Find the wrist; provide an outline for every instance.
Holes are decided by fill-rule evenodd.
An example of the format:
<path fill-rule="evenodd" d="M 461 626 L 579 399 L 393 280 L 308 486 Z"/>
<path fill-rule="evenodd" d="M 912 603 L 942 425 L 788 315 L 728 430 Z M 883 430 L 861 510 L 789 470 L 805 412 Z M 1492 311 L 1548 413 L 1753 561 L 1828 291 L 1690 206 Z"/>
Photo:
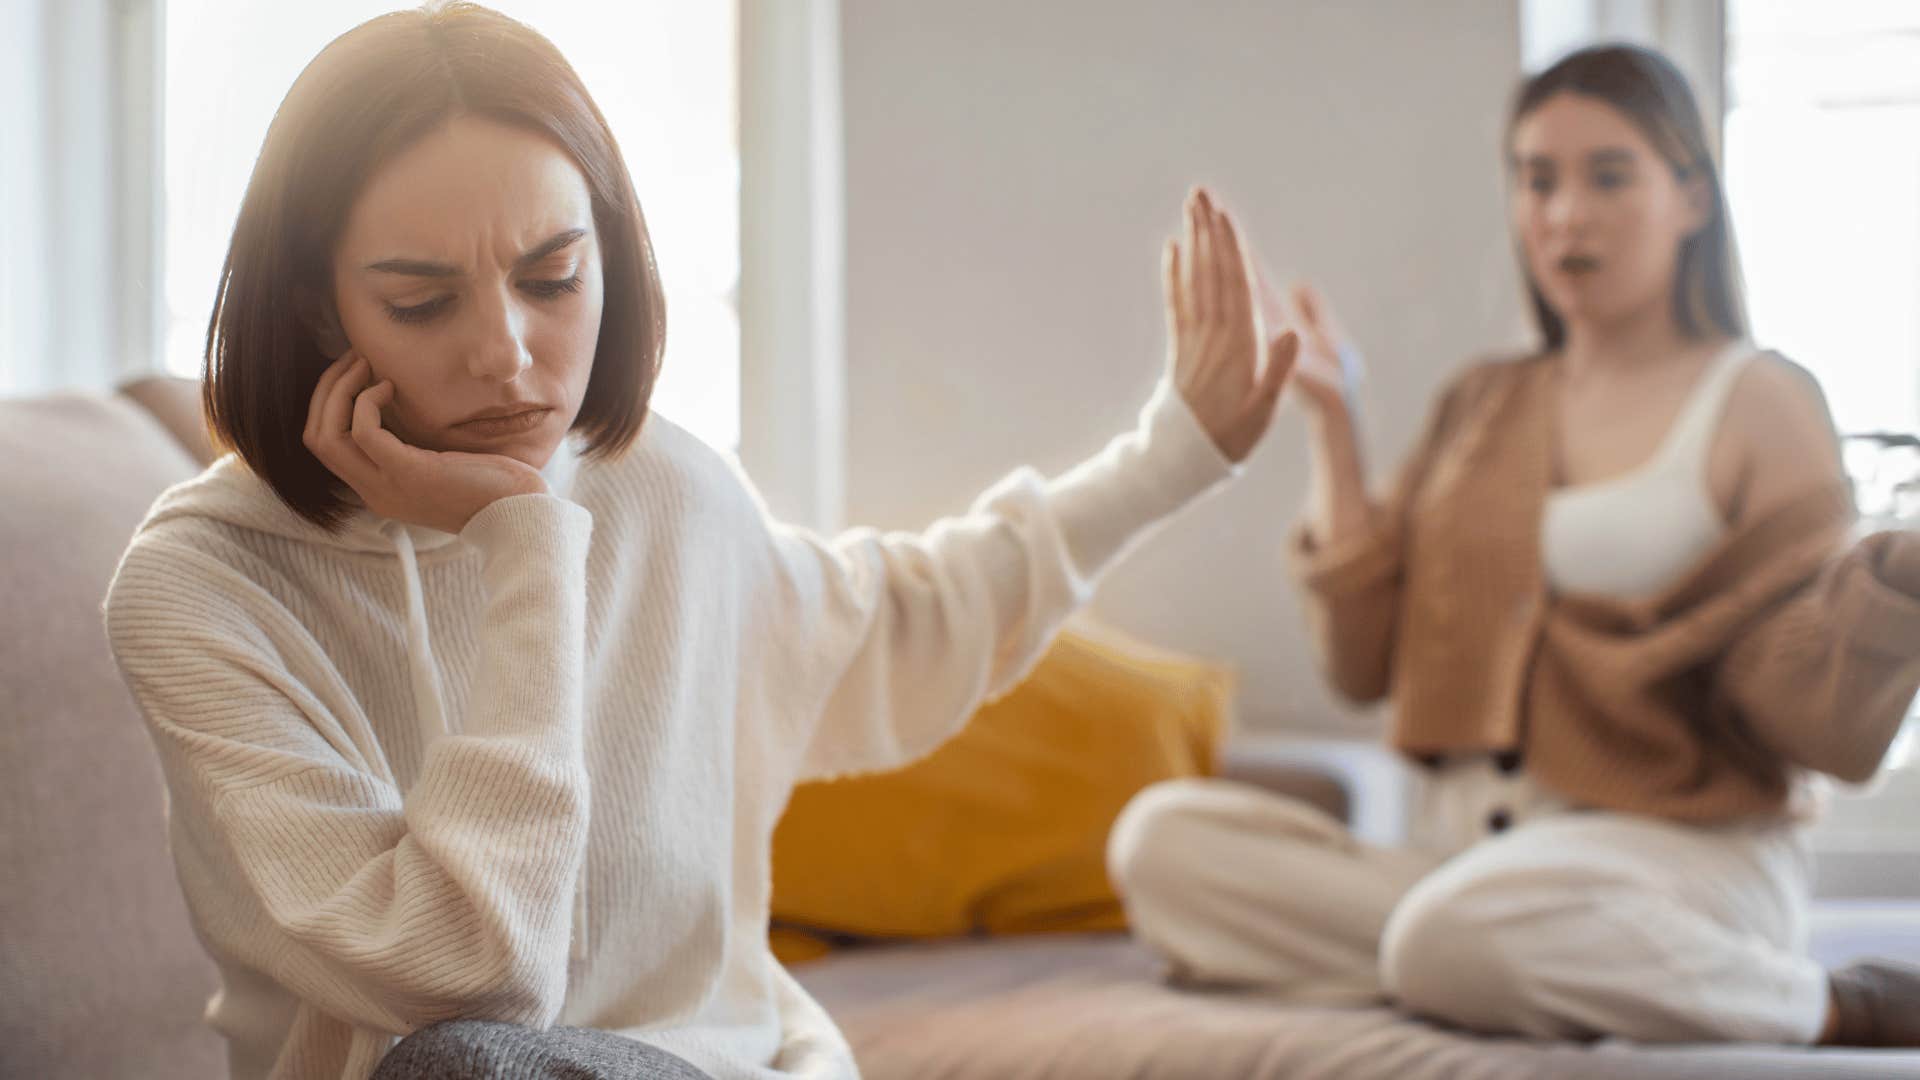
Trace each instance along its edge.
<path fill-rule="evenodd" d="M 1354 439 L 1355 427 L 1352 414 L 1343 400 L 1314 401 L 1306 411 L 1311 435 L 1323 445 L 1351 445 Z"/>

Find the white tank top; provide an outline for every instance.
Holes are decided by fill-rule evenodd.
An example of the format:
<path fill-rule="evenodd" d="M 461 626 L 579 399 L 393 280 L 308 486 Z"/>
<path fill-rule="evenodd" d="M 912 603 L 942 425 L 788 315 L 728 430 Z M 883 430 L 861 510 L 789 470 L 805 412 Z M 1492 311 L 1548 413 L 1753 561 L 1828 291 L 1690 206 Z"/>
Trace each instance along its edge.
<path fill-rule="evenodd" d="M 1544 569 L 1549 586 L 1556 591 L 1629 599 L 1650 596 L 1671 585 L 1700 561 L 1721 537 L 1726 527 L 1708 486 L 1708 458 L 1730 390 L 1756 349 L 1745 341 L 1733 343 L 1710 362 L 1653 458 L 1630 472 L 1609 480 L 1551 491 L 1545 504 L 1542 537 Z"/>

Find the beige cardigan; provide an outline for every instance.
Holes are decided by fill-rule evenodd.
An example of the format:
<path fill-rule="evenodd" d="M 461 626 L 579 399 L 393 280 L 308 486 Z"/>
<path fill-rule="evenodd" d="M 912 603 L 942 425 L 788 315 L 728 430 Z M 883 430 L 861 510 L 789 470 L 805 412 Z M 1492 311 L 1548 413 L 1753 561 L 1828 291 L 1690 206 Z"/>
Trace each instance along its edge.
<path fill-rule="evenodd" d="M 1390 741 L 1403 752 L 1521 751 L 1531 777 L 1575 803 L 1691 821 L 1719 821 L 1780 812 L 1796 765 L 1857 781 L 1877 769 L 1920 682 L 1920 533 L 1883 533 L 1848 546 L 1855 514 L 1844 476 L 1753 519 L 1735 521 L 1720 545 L 1664 594 L 1632 602 L 1552 594 L 1544 583 L 1539 527 L 1551 481 L 1553 367 L 1536 358 L 1476 366 L 1449 388 L 1369 532 L 1333 547 L 1318 547 L 1305 527 L 1295 532 L 1293 556 L 1320 657 L 1334 687 L 1356 701 L 1392 696 L 1396 710 Z"/>

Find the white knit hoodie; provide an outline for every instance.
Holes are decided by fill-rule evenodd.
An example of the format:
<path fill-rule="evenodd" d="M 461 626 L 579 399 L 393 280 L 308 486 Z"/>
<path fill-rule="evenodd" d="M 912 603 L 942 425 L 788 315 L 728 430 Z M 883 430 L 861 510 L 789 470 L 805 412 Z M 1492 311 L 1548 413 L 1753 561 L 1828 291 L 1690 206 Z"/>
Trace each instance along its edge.
<path fill-rule="evenodd" d="M 335 534 L 300 519 L 233 456 L 161 496 L 126 553 L 107 600 L 108 635 L 153 736 L 170 790 L 170 842 L 193 919 L 223 978 L 208 1020 L 229 1039 L 233 1077 L 364 1078 L 398 1036 L 439 1019 L 465 1017 L 616 1030 L 675 1052 L 717 1077 L 855 1076 L 851 1054 L 828 1018 L 769 955 L 769 837 L 796 781 L 904 764 L 952 735 L 981 700 L 1014 684 L 1129 541 L 1233 472 L 1176 393 L 1163 383 L 1133 431 L 1056 481 L 1021 469 L 983 496 L 972 512 L 914 536 L 856 530 L 831 541 L 772 522 L 737 468 L 657 415 L 620 460 L 581 464 L 564 448 L 547 471 L 553 493 L 498 500 L 455 536 L 357 513 Z"/>

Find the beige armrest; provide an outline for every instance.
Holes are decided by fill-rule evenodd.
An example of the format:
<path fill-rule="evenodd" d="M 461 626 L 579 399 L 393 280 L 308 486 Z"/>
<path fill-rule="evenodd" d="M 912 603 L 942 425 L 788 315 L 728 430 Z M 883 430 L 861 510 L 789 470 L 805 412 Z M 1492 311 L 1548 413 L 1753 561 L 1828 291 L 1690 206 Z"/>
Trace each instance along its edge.
<path fill-rule="evenodd" d="M 1254 785 L 1309 803 L 1322 809 L 1340 821 L 1349 822 L 1351 811 L 1349 790 L 1336 771 L 1315 764 L 1281 760 L 1259 748 L 1229 741 L 1222 751 L 1218 771 L 1221 778 Z"/>
<path fill-rule="evenodd" d="M 204 419 L 198 381 L 174 376 L 147 376 L 121 385 L 119 392 L 145 409 L 201 465 L 210 464 L 216 456 Z"/>

